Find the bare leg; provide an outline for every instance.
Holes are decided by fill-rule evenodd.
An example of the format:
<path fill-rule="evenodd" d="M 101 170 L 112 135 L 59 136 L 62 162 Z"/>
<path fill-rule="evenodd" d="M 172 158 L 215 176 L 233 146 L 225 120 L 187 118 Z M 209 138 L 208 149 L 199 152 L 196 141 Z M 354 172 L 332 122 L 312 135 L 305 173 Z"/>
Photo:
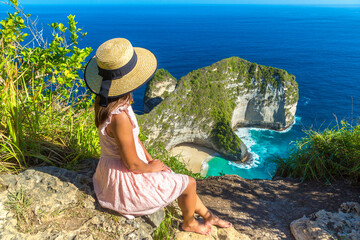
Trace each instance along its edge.
<path fill-rule="evenodd" d="M 189 183 L 183 194 L 179 196 L 178 201 L 179 207 L 181 208 L 183 216 L 184 222 L 183 220 L 182 229 L 185 231 L 195 232 L 201 234 L 206 235 L 210 234 L 211 230 L 211 225 L 207 225 L 199 223 L 194 217 L 194 215 L 197 203 L 196 184 L 195 178 L 189 177 Z"/>
<path fill-rule="evenodd" d="M 221 219 L 215 215 L 209 210 L 207 208 L 202 202 L 196 193 L 196 199 L 197 197 L 195 212 L 201 216 L 204 220 L 206 225 L 214 225 L 223 228 L 227 228 L 232 226 L 232 224 L 231 223 Z"/>

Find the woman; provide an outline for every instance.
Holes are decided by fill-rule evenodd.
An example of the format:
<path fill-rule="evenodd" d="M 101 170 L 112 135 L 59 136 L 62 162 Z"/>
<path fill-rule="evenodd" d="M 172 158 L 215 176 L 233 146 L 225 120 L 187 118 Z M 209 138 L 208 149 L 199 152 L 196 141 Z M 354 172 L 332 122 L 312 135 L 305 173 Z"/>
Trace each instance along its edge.
<path fill-rule="evenodd" d="M 186 175 L 176 174 L 159 160 L 152 158 L 138 138 L 139 130 L 138 123 L 131 107 L 131 92 L 138 88 L 151 79 L 157 69 L 157 60 L 153 53 L 143 48 L 133 48 L 128 40 L 121 38 L 117 38 L 106 41 L 98 48 L 95 55 L 88 63 L 85 70 L 85 81 L 89 89 L 97 95 L 95 103 L 95 123 L 98 128 L 101 147 L 101 157 L 93 178 L 95 192 L 101 206 L 114 210 L 130 219 L 142 215 L 150 214 L 157 211 L 177 199 L 183 214 L 182 230 L 208 235 L 211 231 L 211 225 L 222 227 L 230 227 L 232 224 L 218 218 L 207 209 L 196 194 L 196 182 L 193 178 Z M 198 213 L 204 219 L 204 223 L 199 223 L 194 217 L 194 213 Z"/>

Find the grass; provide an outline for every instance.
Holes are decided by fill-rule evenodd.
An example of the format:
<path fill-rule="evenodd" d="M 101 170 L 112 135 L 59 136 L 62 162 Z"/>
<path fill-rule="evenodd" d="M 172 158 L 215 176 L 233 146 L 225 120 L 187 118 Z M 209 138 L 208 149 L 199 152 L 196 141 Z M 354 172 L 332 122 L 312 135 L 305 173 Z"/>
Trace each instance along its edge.
<path fill-rule="evenodd" d="M 49 94 L 46 98 L 40 95 L 47 89 L 43 88 L 34 91 L 21 77 L 13 73 L 15 66 L 6 62 L 5 70 L 6 72 L 5 80 L 0 85 L 0 100 L 3 104 L 0 107 L 2 113 L 0 131 L 0 171 L 5 172 L 17 172 L 30 166 L 44 163 L 48 165 L 53 165 L 65 167 L 75 163 L 81 158 L 98 156 L 99 141 L 95 138 L 97 131 L 93 123 L 93 114 L 91 110 L 75 108 L 71 105 L 67 106 L 58 102 L 57 96 Z M 7 61 L 3 54 L 1 61 Z M 41 98 L 45 98 L 43 102 Z"/>
<path fill-rule="evenodd" d="M 26 192 L 21 189 L 17 192 L 9 192 L 8 197 L 8 201 L 5 202 L 5 207 L 15 215 L 17 220 L 17 228 L 20 230 L 24 231 L 28 230 L 30 225 L 31 225 L 32 212 L 30 208 L 31 204 L 31 201 L 27 196 Z"/>
<path fill-rule="evenodd" d="M 347 179 L 356 182 L 360 182 L 360 124 L 352 125 L 344 121 L 342 121 L 333 128 L 328 128 L 323 131 L 316 131 L 310 130 L 306 131 L 306 136 L 297 141 L 295 147 L 291 152 L 288 158 L 278 158 L 274 160 L 277 165 L 276 176 L 299 178 L 303 180 L 313 180 L 329 182 L 337 180 L 342 180 Z"/>
<path fill-rule="evenodd" d="M 93 113 L 90 107 L 93 101 L 91 96 L 78 92 L 85 85 L 78 75 L 84 66 L 85 58 L 92 52 L 90 48 L 81 49 L 77 47 L 79 35 L 85 36 L 77 27 L 72 14 L 68 18 L 68 26 L 56 23 L 51 25 L 54 31 L 52 40 L 48 43 L 40 41 L 42 34 L 38 32 L 28 16 L 18 4 L 16 0 L 7 3 L 14 8 L 14 13 L 8 13 L 8 17 L 0 22 L 0 99 L 1 103 L 0 108 L 1 115 L 0 120 L 0 172 L 17 173 L 33 165 L 51 165 L 69 168 L 74 168 L 80 159 L 99 156 L 99 141 L 97 137 L 97 130 L 93 123 Z M 28 41 L 35 44 L 24 44 L 24 40 L 30 36 L 25 31 L 32 33 Z"/>
<path fill-rule="evenodd" d="M 180 216 L 173 206 L 169 206 L 165 208 L 165 218 L 160 225 L 156 230 L 153 235 L 153 238 L 156 240 L 170 239 L 174 239 L 175 235 L 175 229 L 178 229 L 182 220 L 182 216 Z"/>

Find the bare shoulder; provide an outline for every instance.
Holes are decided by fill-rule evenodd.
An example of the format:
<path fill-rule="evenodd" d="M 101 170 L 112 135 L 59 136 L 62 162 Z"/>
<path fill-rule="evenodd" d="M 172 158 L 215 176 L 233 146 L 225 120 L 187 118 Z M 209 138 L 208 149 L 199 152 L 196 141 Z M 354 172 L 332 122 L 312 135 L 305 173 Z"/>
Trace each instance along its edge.
<path fill-rule="evenodd" d="M 112 122 L 111 120 L 110 127 L 111 129 L 116 131 L 119 130 L 119 129 L 123 131 L 129 129 L 127 130 L 132 130 L 132 127 L 131 122 L 128 116 L 125 112 L 121 112 L 120 114 L 113 115 Z"/>
<path fill-rule="evenodd" d="M 121 112 L 120 114 L 113 115 L 112 121 L 111 122 L 109 126 L 112 137 L 114 137 L 118 144 L 120 150 L 121 149 L 124 151 L 125 148 L 130 149 L 135 149 L 134 142 L 133 134 L 133 130 L 131 122 L 128 116 L 125 112 Z"/>
<path fill-rule="evenodd" d="M 112 122 L 119 124 L 123 123 L 130 122 L 128 115 L 123 111 L 121 113 L 113 115 Z"/>

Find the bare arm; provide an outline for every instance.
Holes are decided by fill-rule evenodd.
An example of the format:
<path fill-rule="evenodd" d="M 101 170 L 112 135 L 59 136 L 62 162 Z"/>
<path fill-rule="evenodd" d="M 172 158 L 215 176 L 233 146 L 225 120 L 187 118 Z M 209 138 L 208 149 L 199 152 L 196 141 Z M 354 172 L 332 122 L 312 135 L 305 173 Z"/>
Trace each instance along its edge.
<path fill-rule="evenodd" d="M 146 158 L 149 161 L 147 162 L 156 161 L 160 161 L 157 159 L 154 160 L 150 154 L 148 152 L 144 146 L 139 138 L 138 139 L 138 140 L 144 151 Z M 172 172 L 172 171 L 169 167 L 165 165 L 165 170 L 163 170 L 161 171 Z"/>
<path fill-rule="evenodd" d="M 165 170 L 165 165 L 159 160 L 153 160 L 147 164 L 143 162 L 143 161 L 139 159 L 137 154 L 132 130 L 132 125 L 129 118 L 125 112 L 121 112 L 123 113 L 115 115 L 114 116 L 109 126 L 108 126 L 110 131 L 114 137 L 118 146 L 120 155 L 122 160 L 127 168 L 131 171 L 138 173 L 155 172 L 159 172 Z"/>
<path fill-rule="evenodd" d="M 139 138 L 138 137 L 138 141 L 142 147 L 144 151 L 146 158 L 148 161 L 149 162 L 153 161 L 153 158 L 152 157 L 148 152 L 144 146 Z"/>

